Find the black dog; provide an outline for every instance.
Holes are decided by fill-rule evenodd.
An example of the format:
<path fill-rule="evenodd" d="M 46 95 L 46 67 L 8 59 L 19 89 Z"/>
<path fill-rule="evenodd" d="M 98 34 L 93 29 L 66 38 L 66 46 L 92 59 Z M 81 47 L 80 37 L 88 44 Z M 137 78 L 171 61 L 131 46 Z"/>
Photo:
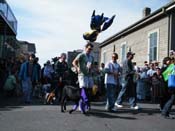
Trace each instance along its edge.
<path fill-rule="evenodd" d="M 61 102 L 61 112 L 65 112 L 63 111 L 66 110 L 66 101 L 74 101 L 75 103 L 75 104 L 74 108 L 69 111 L 70 114 L 77 109 L 79 105 L 79 101 L 81 100 L 83 101 L 83 98 L 81 96 L 81 89 L 79 87 L 75 87 L 70 85 L 68 85 L 63 88 L 63 92 Z M 86 103 L 84 102 L 82 102 L 82 105 L 80 105 L 82 110 L 83 114 L 85 114 L 85 107 Z"/>
<path fill-rule="evenodd" d="M 74 69 L 75 68 L 71 68 L 69 71 L 69 76 L 68 74 L 67 80 L 69 80 L 69 83 L 65 83 L 65 85 L 62 91 L 61 104 L 61 112 L 65 112 L 63 111 L 66 110 L 66 101 L 71 101 L 75 102 L 75 105 L 72 110 L 69 111 L 70 114 L 77 109 L 79 105 L 79 101 L 82 101 L 80 105 L 81 108 L 83 113 L 85 114 L 85 106 L 88 107 L 90 107 L 89 104 L 90 106 L 89 102 L 85 102 L 85 101 L 82 96 L 81 94 L 81 90 L 83 90 L 79 88 L 78 77 L 77 71 L 76 73 Z"/>

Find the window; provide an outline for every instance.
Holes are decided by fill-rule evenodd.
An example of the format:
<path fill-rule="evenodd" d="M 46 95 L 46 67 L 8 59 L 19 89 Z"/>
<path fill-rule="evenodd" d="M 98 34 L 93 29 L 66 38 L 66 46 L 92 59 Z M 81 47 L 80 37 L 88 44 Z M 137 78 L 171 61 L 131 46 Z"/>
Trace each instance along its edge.
<path fill-rule="evenodd" d="M 125 42 L 121 44 L 121 63 L 126 57 L 126 51 L 127 49 L 126 42 Z"/>
<path fill-rule="evenodd" d="M 115 45 L 113 45 L 113 52 L 115 52 Z"/>
<path fill-rule="evenodd" d="M 106 55 L 106 51 L 104 51 L 102 56 L 103 58 L 102 59 L 103 61 L 101 62 L 106 63 L 107 62 L 106 59 L 107 61 Z"/>
<path fill-rule="evenodd" d="M 150 32 L 148 36 L 149 36 L 148 45 L 149 43 L 148 48 L 149 46 L 148 51 L 148 56 L 149 62 L 153 61 L 157 61 L 158 55 L 157 56 L 158 52 L 158 30 L 155 31 L 151 32 Z"/>

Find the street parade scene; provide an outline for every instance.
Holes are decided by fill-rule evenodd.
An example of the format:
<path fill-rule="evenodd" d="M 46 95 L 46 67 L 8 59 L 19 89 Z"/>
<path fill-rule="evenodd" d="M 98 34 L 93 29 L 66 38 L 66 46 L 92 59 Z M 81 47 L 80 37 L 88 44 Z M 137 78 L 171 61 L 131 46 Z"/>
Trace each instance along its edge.
<path fill-rule="evenodd" d="M 174 123 L 175 119 L 175 28 L 175 0 L 150 1 L 138 0 L 114 1 L 115 0 L 104 1 L 83 1 L 79 0 L 75 1 L 59 0 L 28 1 L 14 0 L 0 0 L 0 131 L 36 131 L 40 130 L 45 131 L 87 131 L 91 130 L 114 131 L 127 131 L 131 130 L 140 131 L 173 131 L 175 127 Z M 142 10 L 142 18 L 140 15 L 139 10 Z"/>

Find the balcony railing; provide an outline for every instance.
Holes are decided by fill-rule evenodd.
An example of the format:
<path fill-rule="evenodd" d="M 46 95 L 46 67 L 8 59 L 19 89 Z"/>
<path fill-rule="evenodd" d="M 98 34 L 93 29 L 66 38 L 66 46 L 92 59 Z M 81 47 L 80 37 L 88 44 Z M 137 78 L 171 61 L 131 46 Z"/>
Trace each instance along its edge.
<path fill-rule="evenodd" d="M 0 13 L 5 17 L 8 22 L 9 25 L 11 26 L 15 33 L 17 33 L 17 21 L 12 11 L 11 10 L 10 6 L 9 6 L 5 0 L 0 0 Z"/>

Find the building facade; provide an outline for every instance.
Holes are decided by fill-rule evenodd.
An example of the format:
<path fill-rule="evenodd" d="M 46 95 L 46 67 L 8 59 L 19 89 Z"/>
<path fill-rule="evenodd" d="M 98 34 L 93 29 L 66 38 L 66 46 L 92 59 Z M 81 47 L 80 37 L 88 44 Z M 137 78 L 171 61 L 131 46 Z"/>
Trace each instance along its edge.
<path fill-rule="evenodd" d="M 68 51 L 67 54 L 67 62 L 69 67 L 72 67 L 72 63 L 75 58 L 79 53 L 83 52 L 83 50 L 82 50 L 78 49 L 80 50 Z"/>
<path fill-rule="evenodd" d="M 29 54 L 35 54 L 36 52 L 36 50 L 35 43 L 31 43 L 26 41 L 18 41 L 18 42 L 20 46 L 21 47 L 17 49 L 17 54 L 15 55 L 20 56 L 21 56 L 21 55 L 26 57 L 27 58 Z"/>
<path fill-rule="evenodd" d="M 6 0 L 0 0 L 0 58 L 5 58 L 9 56 L 9 52 L 12 53 L 14 52 L 14 48 L 13 44 L 9 43 L 8 43 L 7 39 L 11 38 L 15 39 L 17 34 L 17 21 L 10 7 L 7 3 Z"/>
<path fill-rule="evenodd" d="M 119 32 L 107 39 L 103 42 L 100 45 L 101 53 L 100 57 L 100 61 L 105 63 L 111 59 L 111 56 L 114 51 L 118 53 L 119 55 L 119 62 L 123 61 L 126 57 L 126 53 L 129 51 L 135 52 L 136 54 L 133 61 L 137 61 L 137 65 L 143 66 L 144 61 L 152 62 L 150 61 L 157 61 L 162 62 L 163 58 L 169 55 L 169 51 L 175 49 L 175 2 L 173 1 L 171 2 L 152 13 L 150 12 L 150 8 L 145 8 L 143 12 L 143 18 L 137 22 L 125 29 Z"/>
<path fill-rule="evenodd" d="M 93 49 L 92 53 L 93 53 L 94 58 L 94 62 L 98 64 L 98 67 L 100 65 L 99 61 L 100 62 L 99 60 L 100 56 L 100 49 L 99 44 L 101 43 L 96 42 L 92 42 L 93 46 L 94 46 Z"/>

